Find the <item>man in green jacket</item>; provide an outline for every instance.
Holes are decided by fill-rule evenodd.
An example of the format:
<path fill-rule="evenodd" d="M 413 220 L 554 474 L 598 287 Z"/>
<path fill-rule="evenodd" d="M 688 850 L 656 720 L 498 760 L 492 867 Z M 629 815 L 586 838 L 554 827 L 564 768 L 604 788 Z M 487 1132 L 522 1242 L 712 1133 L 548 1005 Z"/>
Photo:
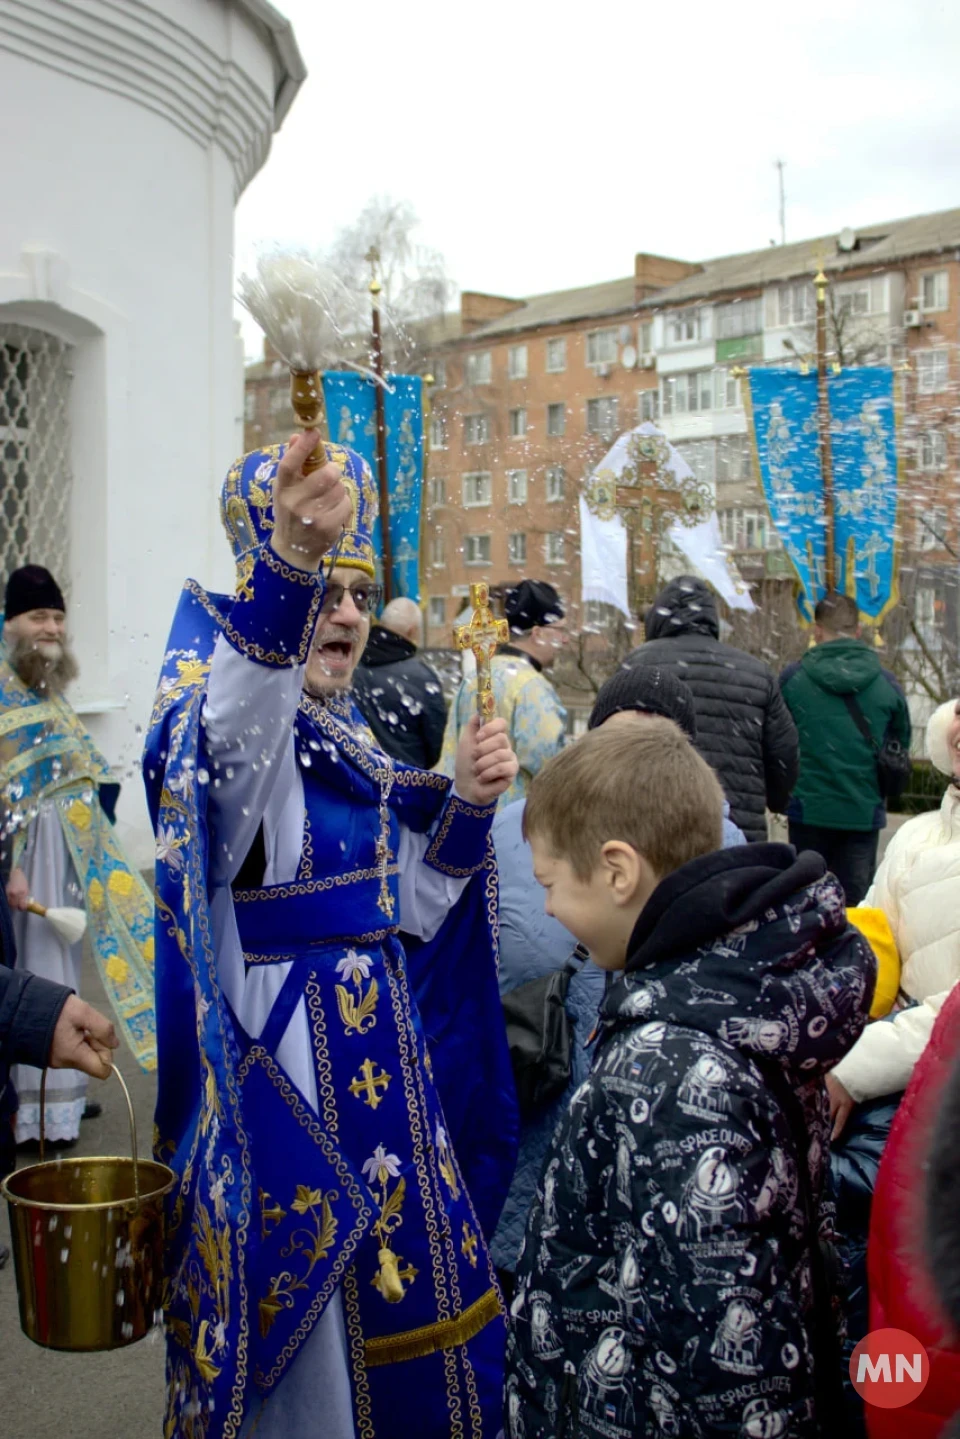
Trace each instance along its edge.
<path fill-rule="evenodd" d="M 886 812 L 878 781 L 877 751 L 889 737 L 909 749 L 912 728 L 906 698 L 893 674 L 882 668 L 876 651 L 860 638 L 860 616 L 854 600 L 833 592 L 819 602 L 815 610 L 815 646 L 798 662 L 786 667 L 780 677 L 781 691 L 799 732 L 800 774 L 788 808 L 790 842 L 799 850 L 810 849 L 820 853 L 844 888 L 849 907 L 862 902 L 874 875 L 879 834 L 886 822 Z M 871 744 L 858 726 L 855 710 L 861 713 L 875 742 Z"/>

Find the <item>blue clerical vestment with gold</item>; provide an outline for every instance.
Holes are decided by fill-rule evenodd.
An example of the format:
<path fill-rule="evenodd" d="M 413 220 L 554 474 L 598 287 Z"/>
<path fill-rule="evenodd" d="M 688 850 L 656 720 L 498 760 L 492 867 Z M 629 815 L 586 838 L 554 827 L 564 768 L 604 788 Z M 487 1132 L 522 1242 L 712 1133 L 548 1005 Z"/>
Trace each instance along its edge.
<path fill-rule="evenodd" d="M 496 874 L 489 833 L 494 808 L 477 809 L 457 797 L 449 780 L 395 763 L 376 749 L 348 699 L 315 700 L 299 693 L 304 661 L 322 596 L 323 579 L 289 568 L 266 543 L 246 552 L 237 597 L 229 601 L 187 584 L 171 635 L 144 766 L 158 838 L 158 1151 L 179 1175 L 169 1212 L 167 1433 L 196 1439 L 279 1432 L 379 1439 L 464 1435 L 493 1439 L 500 1427 L 503 1320 L 484 1235 L 492 1233 L 513 1167 L 515 1110 L 496 985 Z M 269 490 L 272 453 L 257 464 L 258 491 Z"/>

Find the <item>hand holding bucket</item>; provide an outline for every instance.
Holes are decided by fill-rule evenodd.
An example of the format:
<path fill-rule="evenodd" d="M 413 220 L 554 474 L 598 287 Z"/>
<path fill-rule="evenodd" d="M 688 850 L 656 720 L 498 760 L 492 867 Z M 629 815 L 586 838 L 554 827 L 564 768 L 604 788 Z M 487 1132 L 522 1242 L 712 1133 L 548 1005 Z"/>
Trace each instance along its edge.
<path fill-rule="evenodd" d="M 135 1117 L 126 1084 L 116 1067 L 110 1065 L 127 1099 L 131 1136 L 131 1158 L 85 1158 L 44 1162 L 43 1122 L 46 1070 L 41 1085 L 41 1163 L 13 1172 L 0 1187 L 8 1203 L 22 1329 L 27 1337 L 43 1347 L 75 1351 L 115 1350 L 145 1337 L 160 1309 L 163 1277 L 163 1201 L 177 1179 L 168 1166 L 138 1158 Z M 91 1062 L 103 1063 L 97 1051 L 91 1049 Z"/>

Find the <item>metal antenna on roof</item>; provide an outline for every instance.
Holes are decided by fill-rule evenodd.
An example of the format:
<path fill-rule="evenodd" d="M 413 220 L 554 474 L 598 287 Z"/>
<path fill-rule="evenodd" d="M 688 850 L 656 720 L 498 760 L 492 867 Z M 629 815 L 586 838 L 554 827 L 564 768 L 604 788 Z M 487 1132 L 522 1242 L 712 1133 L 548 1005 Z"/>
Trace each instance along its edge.
<path fill-rule="evenodd" d="M 786 243 L 785 220 L 785 194 L 784 175 L 785 163 L 781 158 L 774 162 L 778 171 L 779 187 L 779 207 L 780 241 L 782 245 Z"/>

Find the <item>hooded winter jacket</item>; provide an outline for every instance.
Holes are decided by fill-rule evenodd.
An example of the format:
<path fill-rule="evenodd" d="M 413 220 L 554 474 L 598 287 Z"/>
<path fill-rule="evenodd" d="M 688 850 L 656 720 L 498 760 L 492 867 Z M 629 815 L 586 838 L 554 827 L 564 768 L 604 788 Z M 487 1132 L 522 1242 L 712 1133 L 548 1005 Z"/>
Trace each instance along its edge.
<path fill-rule="evenodd" d="M 953 1068 L 960 1060 L 960 991 L 954 991 L 943 1008 L 898 1109 L 880 1165 L 872 1207 L 868 1257 L 871 1330 L 889 1327 L 903 1329 L 925 1346 L 930 1362 L 930 1375 L 924 1391 L 907 1406 L 889 1410 L 867 1405 L 867 1429 L 871 1439 L 945 1439 L 947 1420 L 960 1410 L 960 1344 L 950 1322 L 957 1319 L 960 1288 L 960 1247 L 956 1201 L 956 1177 L 960 1163 L 957 1122 L 960 1117 L 956 1082 L 947 1088 Z M 932 1176 L 934 1202 L 925 1214 L 926 1186 Z M 943 1099 L 950 1105 L 935 1126 Z"/>
<path fill-rule="evenodd" d="M 507 1439 L 630 1439 L 639 1435 L 777 1434 L 802 1439 L 816 1434 L 812 1377 L 810 1239 L 798 1183 L 798 1161 L 805 1164 L 823 1230 L 831 1221 L 822 1200 L 829 1129 L 823 1076 L 856 1039 L 868 1015 L 876 970 L 871 950 L 845 919 L 843 893 L 818 856 L 781 845 L 757 844 L 717 852 L 685 866 L 659 884 L 634 928 L 626 971 L 610 988 L 601 1007 L 601 1028 L 590 1076 L 574 1095 L 552 1141 L 527 1227 L 508 1339 L 505 1400 Z M 809 1142 L 804 1155 L 763 1069 L 775 1063 L 802 1105 Z"/>
<path fill-rule="evenodd" d="M 911 726 L 906 698 L 893 674 L 882 668 L 876 651 L 860 640 L 843 638 L 819 644 L 783 671 L 780 680 L 782 694 L 798 728 L 800 747 L 800 774 L 787 812 L 791 818 L 809 825 L 860 832 L 884 827 L 886 814 L 877 779 L 876 752 L 861 733 L 842 696 L 852 696 L 866 719 L 878 748 L 888 736 L 899 741 L 904 750 L 910 746 Z"/>
<path fill-rule="evenodd" d="M 354 697 L 382 749 L 388 755 L 424 769 L 432 769 L 439 759 L 446 721 L 446 706 L 439 678 L 431 666 L 419 657 L 413 643 L 378 624 L 373 624 L 362 658 L 353 677 Z"/>
<path fill-rule="evenodd" d="M 751 842 L 766 839 L 765 808 L 784 813 L 799 769 L 796 728 L 780 694 L 775 676 L 764 662 L 719 640 L 719 623 L 715 599 L 705 581 L 685 575 L 669 583 L 653 603 L 645 621 L 646 643 L 626 657 L 627 665 L 654 665 L 669 670 L 688 684 L 693 693 L 697 725 L 697 749 L 717 773 L 731 807 L 732 818 Z"/>

